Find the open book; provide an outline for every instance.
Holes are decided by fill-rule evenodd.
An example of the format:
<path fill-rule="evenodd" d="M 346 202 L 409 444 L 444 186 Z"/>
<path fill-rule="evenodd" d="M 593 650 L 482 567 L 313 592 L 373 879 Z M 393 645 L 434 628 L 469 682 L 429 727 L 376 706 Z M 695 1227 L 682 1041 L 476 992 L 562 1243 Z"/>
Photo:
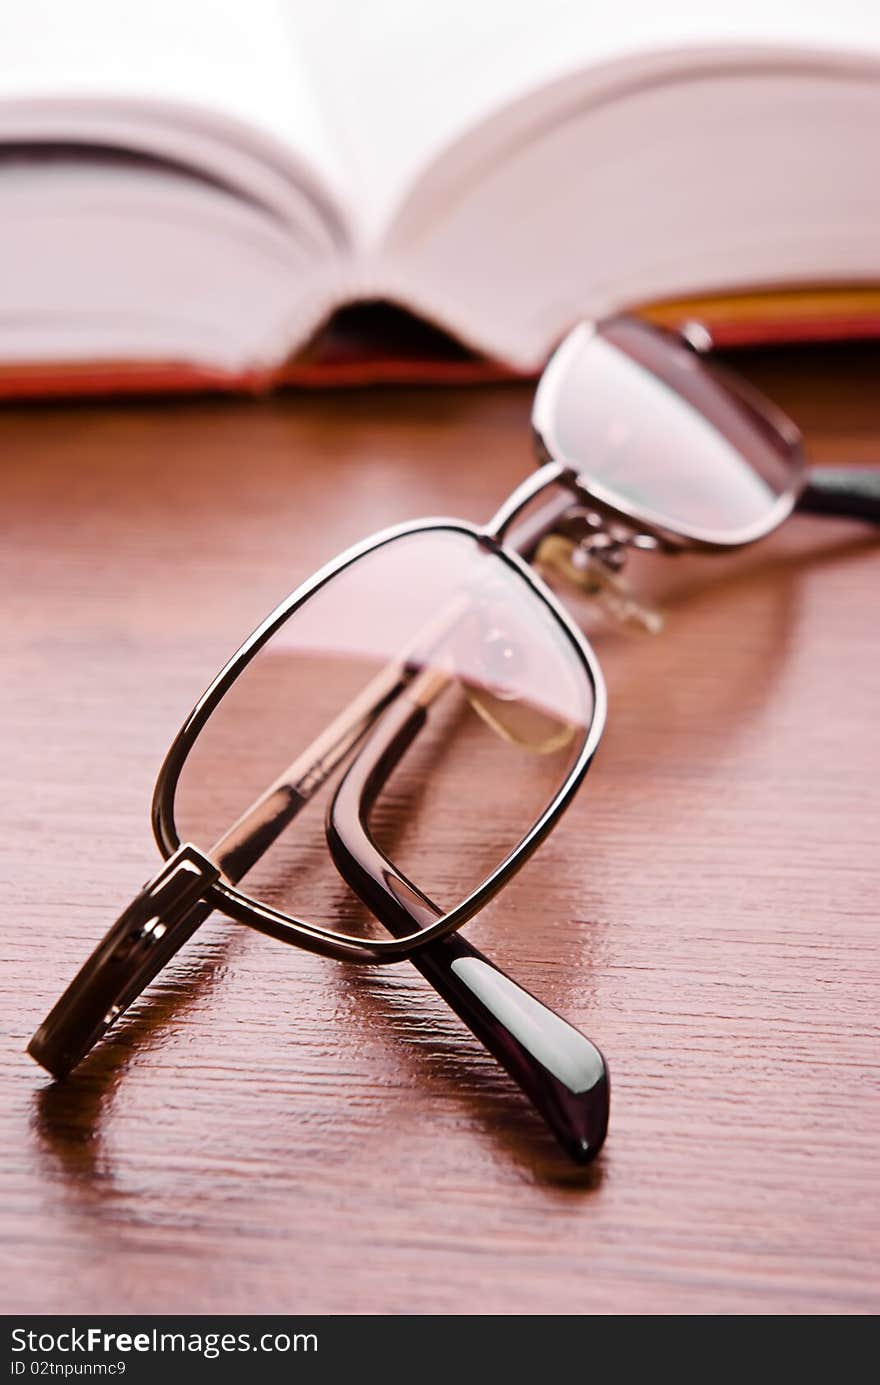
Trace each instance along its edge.
<path fill-rule="evenodd" d="M 734 4 L 520 0 L 169 0 L 81 0 L 68 5 L 29 0 L 7 11 L 0 52 L 0 370 L 101 363 L 171 366 L 231 381 L 271 377 L 344 304 L 380 299 L 408 308 L 515 371 L 533 372 L 574 319 L 636 304 L 767 286 L 880 284 L 880 184 L 875 167 L 880 118 L 880 7 L 872 0 L 739 0 Z"/>

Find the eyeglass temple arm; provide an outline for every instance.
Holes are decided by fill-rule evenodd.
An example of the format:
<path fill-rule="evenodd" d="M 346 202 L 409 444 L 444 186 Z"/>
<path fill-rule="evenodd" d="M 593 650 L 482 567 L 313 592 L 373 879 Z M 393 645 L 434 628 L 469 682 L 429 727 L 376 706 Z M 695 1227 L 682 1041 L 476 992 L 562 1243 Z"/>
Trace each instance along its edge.
<path fill-rule="evenodd" d="M 807 476 L 807 483 L 797 503 L 797 510 L 804 512 L 853 518 L 880 524 L 880 466 L 836 466 L 826 467 L 810 467 Z"/>
<path fill-rule="evenodd" d="M 385 864 L 361 825 L 392 769 L 424 725 L 428 706 L 450 681 L 448 675 L 428 670 L 411 679 L 399 676 L 389 681 L 383 699 L 375 701 L 375 687 L 325 733 L 324 744 L 316 743 L 248 811 L 213 848 L 210 856 L 230 879 L 239 879 L 290 823 L 334 767 L 354 748 L 357 752 L 344 780 L 358 797 L 348 826 L 363 850 L 359 860 L 346 849 L 345 834 L 335 835 L 328 825 L 328 845 L 343 878 L 393 935 L 411 934 L 413 928 L 441 916 L 442 911 L 405 878 L 394 872 L 393 894 L 384 896 L 365 862 L 370 856 L 389 881 L 390 862 Z M 568 1153 L 577 1162 L 589 1162 L 602 1146 L 608 1122 L 608 1075 L 602 1055 L 594 1045 L 458 935 L 429 945 L 409 959 L 517 1082 Z M 343 814 L 345 801 L 337 791 L 329 814 Z M 368 783 L 370 788 L 362 794 L 356 786 Z"/>
<path fill-rule="evenodd" d="M 508 976 L 458 933 L 428 944 L 408 958 L 516 1082 L 567 1153 L 576 1163 L 590 1162 L 600 1150 L 607 1131 L 610 1083 L 604 1057 L 592 1042 Z M 372 730 L 340 783 L 328 808 L 326 830 L 329 849 L 339 872 L 389 932 L 396 936 L 408 935 L 441 916 L 442 910 L 395 868 L 374 843 L 368 825 L 371 808 L 392 771 L 427 721 L 427 705 L 439 692 L 436 674 L 426 674 L 403 692 Z"/>
<path fill-rule="evenodd" d="M 342 762 L 405 683 L 406 673 L 393 663 L 377 675 L 291 766 L 263 793 L 206 855 L 187 842 L 179 847 L 124 910 L 68 986 L 30 1041 L 27 1052 L 56 1078 L 67 1077 L 212 912 L 215 904 L 206 895 L 221 876 L 233 884 L 258 861 L 320 786 Z"/>
<path fill-rule="evenodd" d="M 836 465 L 831 467 L 809 467 L 804 490 L 799 497 L 795 508 L 799 511 L 821 515 L 833 515 L 880 523 L 880 466 L 848 466 Z M 679 338 L 698 355 L 703 356 L 714 348 L 711 332 L 702 322 L 696 320 L 683 323 L 678 330 Z"/>

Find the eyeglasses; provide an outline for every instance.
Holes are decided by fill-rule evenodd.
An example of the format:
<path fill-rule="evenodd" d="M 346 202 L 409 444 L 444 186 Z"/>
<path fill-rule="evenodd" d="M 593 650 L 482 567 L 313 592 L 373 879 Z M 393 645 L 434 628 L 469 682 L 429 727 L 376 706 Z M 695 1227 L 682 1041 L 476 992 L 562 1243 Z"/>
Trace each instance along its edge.
<path fill-rule="evenodd" d="M 609 1075 L 600 1050 L 466 941 L 457 930 L 490 902 L 555 826 L 586 774 L 602 733 L 606 701 L 602 673 L 591 647 L 553 591 L 567 582 L 600 597 L 615 616 L 651 621 L 619 574 L 629 549 L 724 551 L 762 538 L 799 507 L 880 520 L 880 472 L 872 468 L 806 470 L 795 426 L 750 388 L 703 357 L 697 329 L 685 340 L 624 317 L 577 327 L 556 351 L 539 385 L 532 417 L 541 465 L 483 528 L 452 520 L 427 520 L 384 531 L 329 563 L 270 614 L 215 678 L 178 733 L 158 775 L 152 825 L 165 864 L 124 910 L 30 1041 L 28 1052 L 57 1078 L 69 1074 L 214 909 L 273 937 L 346 962 L 412 962 L 513 1077 L 572 1159 L 586 1163 L 601 1149 L 608 1123 Z"/>

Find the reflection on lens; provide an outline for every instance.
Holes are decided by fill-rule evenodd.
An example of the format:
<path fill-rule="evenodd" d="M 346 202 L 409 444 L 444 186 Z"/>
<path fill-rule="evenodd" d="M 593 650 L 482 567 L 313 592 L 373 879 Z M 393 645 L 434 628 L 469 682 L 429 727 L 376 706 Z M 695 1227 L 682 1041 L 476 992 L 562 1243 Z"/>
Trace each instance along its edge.
<path fill-rule="evenodd" d="M 579 327 L 565 341 L 544 376 L 535 405 L 534 425 L 549 455 L 576 468 L 587 487 L 628 513 L 686 536 L 730 542 L 756 527 L 770 526 L 779 519 L 778 502 L 798 484 L 802 463 L 795 428 L 755 393 L 705 361 L 671 335 L 622 316 L 593 327 Z"/>
<path fill-rule="evenodd" d="M 341 880 L 329 858 L 323 825 L 327 804 L 353 757 L 369 754 L 370 734 L 405 695 L 427 709 L 425 724 L 385 778 L 370 814 L 370 834 L 394 865 L 447 912 L 465 898 L 516 848 L 564 784 L 584 745 L 593 717 L 593 692 L 586 670 L 561 622 L 518 571 L 468 533 L 440 528 L 401 535 L 364 555 L 332 577 L 294 612 L 253 659 L 212 714 L 185 764 L 177 788 L 175 815 L 178 834 L 209 852 L 218 845 L 228 872 L 250 896 L 337 933 L 388 936 Z"/>

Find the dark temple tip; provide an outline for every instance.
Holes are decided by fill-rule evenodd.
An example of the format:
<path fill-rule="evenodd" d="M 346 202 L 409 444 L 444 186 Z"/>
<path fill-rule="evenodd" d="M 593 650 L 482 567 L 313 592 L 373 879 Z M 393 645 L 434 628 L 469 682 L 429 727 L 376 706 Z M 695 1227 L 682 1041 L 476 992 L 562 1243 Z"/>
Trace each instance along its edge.
<path fill-rule="evenodd" d="M 607 1066 L 597 1048 L 596 1053 L 601 1059 L 601 1072 L 594 1084 L 586 1091 L 571 1095 L 565 1102 L 565 1120 L 556 1125 L 556 1137 L 573 1162 L 581 1166 L 591 1164 L 598 1156 L 603 1148 L 608 1128 L 610 1108 L 610 1084 Z"/>
<path fill-rule="evenodd" d="M 797 508 L 803 512 L 851 518 L 875 524 L 880 523 L 880 467 L 873 465 L 848 466 L 834 465 L 822 467 L 811 467 L 808 473 L 806 486 L 799 499 Z"/>
<path fill-rule="evenodd" d="M 66 1077 L 72 1069 L 74 1063 L 70 1061 L 68 1055 L 61 1053 L 51 1044 L 46 1033 L 45 1025 L 41 1025 L 34 1034 L 27 1046 L 26 1053 L 55 1079 L 60 1080 Z"/>
<path fill-rule="evenodd" d="M 561 1148 L 576 1165 L 585 1166 L 594 1162 L 602 1150 L 608 1130 L 610 1109 L 610 1078 L 607 1064 L 602 1053 L 592 1041 L 571 1026 L 566 1026 L 570 1057 L 577 1059 L 565 1074 L 558 1069 L 554 1075 L 545 1074 L 540 1095 L 536 1094 L 536 1104 Z"/>

